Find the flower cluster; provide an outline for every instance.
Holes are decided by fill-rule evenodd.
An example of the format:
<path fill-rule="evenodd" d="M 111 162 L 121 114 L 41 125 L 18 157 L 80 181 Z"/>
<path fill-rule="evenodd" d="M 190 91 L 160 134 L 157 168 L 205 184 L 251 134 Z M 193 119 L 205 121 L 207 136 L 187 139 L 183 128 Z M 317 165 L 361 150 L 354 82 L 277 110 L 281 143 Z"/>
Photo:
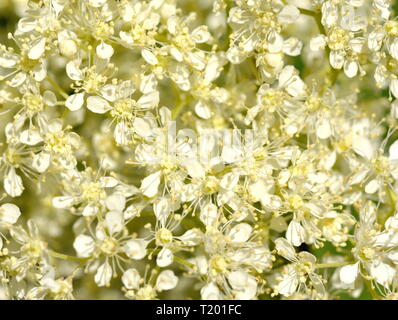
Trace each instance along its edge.
<path fill-rule="evenodd" d="M 47 0 L 9 1 L 0 6 L 20 17 L 11 34 L 0 29 L 0 167 L 2 195 L 0 199 L 0 299 L 398 299 L 398 49 L 398 5 L 388 0 Z"/>

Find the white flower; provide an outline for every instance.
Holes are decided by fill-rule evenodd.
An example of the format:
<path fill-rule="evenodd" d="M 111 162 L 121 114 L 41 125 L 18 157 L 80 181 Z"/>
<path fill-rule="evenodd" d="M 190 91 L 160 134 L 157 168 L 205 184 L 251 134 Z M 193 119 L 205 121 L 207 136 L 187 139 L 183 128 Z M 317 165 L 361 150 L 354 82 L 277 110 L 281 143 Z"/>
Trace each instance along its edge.
<path fill-rule="evenodd" d="M 242 270 L 232 272 L 228 274 L 228 280 L 233 289 L 237 291 L 236 295 L 236 299 L 243 300 L 248 300 L 252 299 L 256 296 L 257 290 L 257 284 L 255 278 L 246 272 Z"/>
<path fill-rule="evenodd" d="M 112 46 L 103 42 L 101 42 L 96 48 L 96 52 L 99 58 L 100 57 L 102 59 L 109 59 L 113 56 L 114 52 L 114 50 Z"/>
<path fill-rule="evenodd" d="M 128 289 L 138 289 L 140 284 L 141 278 L 137 270 L 133 268 L 129 268 L 131 269 L 128 269 L 123 273 L 122 280 L 124 286 Z"/>
<path fill-rule="evenodd" d="M 212 283 L 210 283 L 204 286 L 203 286 L 200 292 L 201 292 L 201 296 L 202 300 L 218 300 L 222 299 L 221 293 L 216 284 Z"/>
<path fill-rule="evenodd" d="M 172 270 L 163 270 L 158 276 L 156 280 L 156 289 L 160 291 L 170 290 L 175 288 L 176 287 L 178 282 L 178 278 L 177 278 Z"/>
<path fill-rule="evenodd" d="M 249 224 L 245 223 L 240 223 L 232 228 L 228 233 L 228 235 L 230 238 L 232 243 L 246 242 L 249 238 L 252 232 L 252 228 Z"/>
<path fill-rule="evenodd" d="M 314 51 L 319 51 L 325 48 L 326 44 L 326 39 L 325 35 L 318 35 L 314 37 L 313 37 L 310 42 L 310 49 Z"/>
<path fill-rule="evenodd" d="M 144 195 L 150 198 L 155 196 L 158 192 L 158 188 L 160 183 L 161 175 L 160 170 L 156 172 L 151 174 L 144 179 L 142 180 L 140 189 L 141 189 Z"/>
<path fill-rule="evenodd" d="M 16 173 L 14 168 L 12 167 L 9 171 L 7 175 L 4 179 L 4 188 L 7 193 L 12 197 L 17 197 L 21 195 L 24 189 L 24 188 L 21 177 L 17 174 Z"/>
<path fill-rule="evenodd" d="M 31 1 L 28 10 L 22 10 L 17 0 L 0 5 L 2 11 L 12 7 L 21 18 L 8 35 L 11 45 L 0 45 L 0 127 L 4 129 L 0 139 L 0 171 L 3 189 L 0 198 L 0 280 L 0 299 L 74 299 L 75 290 L 84 299 L 124 296 L 128 299 L 186 298 L 184 294 L 205 299 L 306 299 L 342 299 L 347 293 L 356 299 L 371 289 L 372 297 L 398 298 L 398 192 L 398 143 L 397 136 L 398 98 L 398 23 L 390 0 L 303 1 L 228 0 L 196 1 L 197 6 L 187 6 L 184 1 L 166 0 L 130 1 L 98 0 L 76 1 L 59 0 Z M 83 272 L 88 281 L 77 281 Z M 98 289 L 87 288 L 92 280 Z M 116 287 L 107 290 L 114 278 Z M 26 223 L 18 223 L 20 218 L 29 218 Z"/>
<path fill-rule="evenodd" d="M 45 51 L 46 39 L 44 38 L 40 38 L 36 40 L 30 49 L 28 53 L 28 57 L 33 60 L 37 60 L 37 59 L 41 58 Z"/>
<path fill-rule="evenodd" d="M 96 245 L 94 240 L 92 237 L 85 235 L 78 235 L 75 240 L 73 244 L 73 246 L 79 256 L 84 257 L 88 257 L 92 254 L 94 250 Z"/>
<path fill-rule="evenodd" d="M 131 239 L 133 240 L 128 240 L 124 245 L 124 251 L 129 258 L 136 260 L 140 260 L 144 258 L 146 256 L 147 252 L 146 248 L 147 244 L 147 242 L 142 239 Z"/>
<path fill-rule="evenodd" d="M 280 73 L 278 78 L 279 80 L 279 87 L 284 88 L 291 96 L 296 97 L 302 96 L 306 93 L 305 92 L 306 87 L 304 83 L 300 78 L 296 69 L 292 66 L 286 66 Z"/>
<path fill-rule="evenodd" d="M 308 278 L 312 287 L 314 288 L 318 295 L 323 296 L 325 291 L 321 277 L 314 272 L 316 260 L 315 256 L 309 253 L 304 251 L 297 254 L 291 244 L 285 238 L 277 238 L 275 242 L 277 253 L 293 263 L 288 265 L 283 269 L 281 278 L 276 287 L 276 292 L 288 297 L 294 294 L 299 288 L 299 283 L 306 283 L 307 279 Z"/>
<path fill-rule="evenodd" d="M 50 165 L 51 154 L 44 152 L 42 152 L 34 155 L 32 162 L 32 166 L 37 172 L 42 173 L 46 171 Z"/>
<path fill-rule="evenodd" d="M 87 108 L 91 111 L 95 113 L 102 114 L 112 109 L 112 108 L 108 102 L 104 99 L 100 97 L 96 96 L 91 96 L 87 98 Z"/>
<path fill-rule="evenodd" d="M 109 211 L 105 216 L 105 220 L 107 227 L 111 234 L 117 233 L 121 231 L 123 231 L 122 230 L 124 226 L 124 222 L 123 213 L 120 211 Z"/>
<path fill-rule="evenodd" d="M 21 214 L 20 209 L 15 205 L 10 203 L 6 203 L 0 206 L 0 222 L 10 224 L 15 224 Z"/>
<path fill-rule="evenodd" d="M 297 220 L 293 219 L 289 224 L 286 233 L 286 239 L 295 246 L 300 246 L 305 240 L 306 233 L 305 230 Z"/>
<path fill-rule="evenodd" d="M 167 248 L 162 248 L 160 252 L 158 254 L 156 260 L 156 264 L 160 267 L 166 267 L 172 264 L 174 256 L 171 250 Z"/>
<path fill-rule="evenodd" d="M 112 277 L 113 272 L 111 267 L 107 260 L 104 264 L 103 264 L 98 268 L 96 273 L 94 279 L 96 283 L 99 287 L 109 285 L 110 281 Z"/>
<path fill-rule="evenodd" d="M 83 106 L 84 102 L 84 92 L 82 92 L 75 94 L 71 95 L 67 98 L 65 102 L 65 106 L 71 111 L 76 111 L 78 110 Z"/>
<path fill-rule="evenodd" d="M 345 266 L 340 269 L 340 273 L 339 273 L 341 281 L 346 284 L 350 284 L 354 283 L 359 273 L 359 270 L 360 266 L 358 261 L 357 263 L 350 265 Z"/>

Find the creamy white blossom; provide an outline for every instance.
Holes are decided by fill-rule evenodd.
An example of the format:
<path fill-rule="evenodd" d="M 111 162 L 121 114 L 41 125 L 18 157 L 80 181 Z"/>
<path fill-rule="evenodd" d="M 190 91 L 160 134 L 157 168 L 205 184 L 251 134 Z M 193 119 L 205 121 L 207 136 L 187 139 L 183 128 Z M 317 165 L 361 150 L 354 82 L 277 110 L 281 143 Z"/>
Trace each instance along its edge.
<path fill-rule="evenodd" d="M 27 0 L 23 11 L 18 0 L 2 1 L 0 11 L 8 13 L 0 27 L 0 95 L 0 299 L 208 299 L 212 300 L 303 299 L 364 299 L 370 295 L 375 299 L 398 299 L 398 124 L 398 25 L 395 6 L 387 0 L 321 0 L 317 1 L 245 0 L 218 1 L 134 0 Z"/>

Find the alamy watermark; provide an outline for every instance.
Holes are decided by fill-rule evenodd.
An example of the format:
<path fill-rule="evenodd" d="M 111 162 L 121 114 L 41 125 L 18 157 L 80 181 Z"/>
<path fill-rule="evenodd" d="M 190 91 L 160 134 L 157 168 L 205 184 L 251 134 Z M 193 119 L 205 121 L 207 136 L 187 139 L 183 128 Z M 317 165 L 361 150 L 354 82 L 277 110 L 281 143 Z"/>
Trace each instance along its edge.
<path fill-rule="evenodd" d="M 162 151 L 152 155 L 149 164 L 157 164 L 163 162 L 166 155 L 170 159 L 175 159 L 179 161 L 197 161 L 201 163 L 208 163 L 214 159 L 219 159 L 226 163 L 240 162 L 252 157 L 256 149 L 264 139 L 259 135 L 255 135 L 256 131 L 251 129 L 244 130 L 236 129 L 203 129 L 199 134 L 191 129 L 176 130 L 176 121 L 169 121 L 163 131 L 163 135 L 157 136 L 155 142 Z"/>

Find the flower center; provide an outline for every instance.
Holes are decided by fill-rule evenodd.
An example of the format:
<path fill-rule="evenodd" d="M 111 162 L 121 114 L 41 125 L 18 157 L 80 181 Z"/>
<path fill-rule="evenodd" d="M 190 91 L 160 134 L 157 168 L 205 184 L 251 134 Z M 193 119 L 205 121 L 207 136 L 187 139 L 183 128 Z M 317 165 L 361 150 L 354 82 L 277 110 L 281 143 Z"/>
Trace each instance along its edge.
<path fill-rule="evenodd" d="M 48 151 L 59 154 L 67 154 L 71 153 L 71 147 L 68 140 L 66 135 L 62 132 L 57 132 L 55 133 L 47 133 L 46 136 L 46 144 L 45 149 Z"/>
<path fill-rule="evenodd" d="M 285 95 L 284 92 L 277 90 L 268 90 L 262 97 L 261 102 L 262 100 L 262 103 L 265 107 L 268 112 L 272 113 L 274 112 L 284 104 Z"/>
<path fill-rule="evenodd" d="M 82 200 L 89 202 L 96 202 L 106 197 L 106 194 L 101 185 L 97 182 L 91 182 L 84 186 L 83 187 Z"/>
<path fill-rule="evenodd" d="M 369 247 L 366 247 L 361 249 L 359 255 L 361 259 L 366 260 L 370 260 L 375 257 L 376 253 L 374 249 Z"/>
<path fill-rule="evenodd" d="M 116 239 L 109 237 L 102 242 L 102 243 L 100 248 L 102 252 L 106 254 L 107 255 L 112 255 L 116 253 L 118 248 L 118 243 Z"/>
<path fill-rule="evenodd" d="M 166 244 L 172 242 L 173 238 L 173 236 L 172 232 L 165 228 L 161 228 L 161 229 L 157 231 L 156 235 L 156 239 L 159 244 Z"/>
<path fill-rule="evenodd" d="M 303 199 L 298 195 L 297 194 L 293 194 L 288 197 L 288 202 L 291 209 L 296 210 L 302 207 L 304 203 Z"/>
<path fill-rule="evenodd" d="M 384 173 L 388 172 L 389 162 L 389 160 L 384 156 L 379 156 L 373 161 L 374 169 L 377 173 Z"/>
<path fill-rule="evenodd" d="M 394 37 L 398 36 L 398 21 L 388 21 L 385 27 L 385 29 L 388 35 L 392 37 Z"/>
<path fill-rule="evenodd" d="M 33 259 L 37 259 L 40 258 L 45 247 L 44 243 L 42 241 L 35 239 L 36 240 L 32 240 L 24 245 L 22 248 L 22 251 L 27 255 Z"/>
<path fill-rule="evenodd" d="M 86 71 L 86 74 L 83 86 L 83 88 L 87 93 L 92 94 L 98 92 L 107 79 L 106 77 L 102 76 L 95 71 L 95 67 L 92 67 Z"/>
<path fill-rule="evenodd" d="M 20 164 L 21 158 L 21 157 L 17 150 L 11 147 L 10 147 L 8 148 L 7 148 L 4 155 L 6 160 L 10 165 L 14 166 L 18 165 L 19 162 Z"/>
<path fill-rule="evenodd" d="M 39 95 L 26 95 L 23 99 L 23 104 L 27 109 L 29 115 L 32 115 L 43 110 L 44 106 L 42 99 L 43 98 Z"/>
<path fill-rule="evenodd" d="M 150 285 L 146 285 L 138 290 L 135 296 L 137 300 L 152 300 L 156 299 L 156 290 L 151 286 Z"/>
<path fill-rule="evenodd" d="M 135 100 L 129 99 L 121 99 L 123 100 L 119 100 L 114 103 L 114 108 L 111 112 L 112 117 L 119 118 L 125 120 L 132 120 L 133 118 L 133 112 L 134 108 L 137 104 Z"/>
<path fill-rule="evenodd" d="M 331 50 L 340 50 L 344 49 L 347 45 L 351 37 L 350 36 L 349 32 L 343 29 L 337 27 L 332 29 L 328 36 L 328 44 Z"/>
<path fill-rule="evenodd" d="M 217 178 L 213 176 L 209 176 L 206 180 L 203 187 L 204 191 L 205 194 L 209 195 L 213 194 L 219 190 L 219 182 Z"/>
<path fill-rule="evenodd" d="M 212 257 L 210 261 L 210 268 L 212 272 L 216 274 L 220 273 L 224 273 L 226 272 L 228 268 L 228 264 L 226 260 L 220 255 L 215 255 L 217 256 Z"/>
<path fill-rule="evenodd" d="M 114 29 L 112 26 L 105 22 L 99 21 L 94 28 L 93 32 L 93 36 L 97 39 L 106 39 L 110 37 L 114 33 Z"/>

